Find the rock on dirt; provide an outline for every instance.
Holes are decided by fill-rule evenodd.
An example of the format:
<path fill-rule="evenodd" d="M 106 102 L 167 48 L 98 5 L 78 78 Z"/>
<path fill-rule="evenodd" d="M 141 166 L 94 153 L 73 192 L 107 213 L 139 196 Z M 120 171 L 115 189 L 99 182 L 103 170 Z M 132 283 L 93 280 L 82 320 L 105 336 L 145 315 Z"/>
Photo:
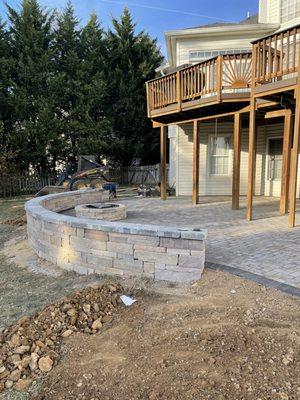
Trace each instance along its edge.
<path fill-rule="evenodd" d="M 26 216 L 25 214 L 22 215 L 11 219 L 7 219 L 0 222 L 2 224 L 15 226 L 20 227 L 26 225 L 27 221 Z"/>
<path fill-rule="evenodd" d="M 63 339 L 68 337 L 74 332 L 82 332 L 90 334 L 98 332 L 104 323 L 111 320 L 112 315 L 121 304 L 120 296 L 122 289 L 121 285 L 104 284 L 97 287 L 88 287 L 44 308 L 41 312 L 32 317 L 25 316 L 19 319 L 17 323 L 3 330 L 0 334 L 0 392 L 6 389 L 14 388 L 18 390 L 25 390 L 40 375 L 50 372 L 60 359 L 60 348 Z"/>

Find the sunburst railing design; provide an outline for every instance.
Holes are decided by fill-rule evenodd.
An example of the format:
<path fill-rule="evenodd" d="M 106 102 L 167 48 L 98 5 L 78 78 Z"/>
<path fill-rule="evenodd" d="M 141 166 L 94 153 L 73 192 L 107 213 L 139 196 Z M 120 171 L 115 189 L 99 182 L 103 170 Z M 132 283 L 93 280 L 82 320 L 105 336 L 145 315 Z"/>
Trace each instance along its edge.
<path fill-rule="evenodd" d="M 223 87 L 227 87 L 233 89 L 239 89 L 246 88 L 250 87 L 251 83 L 252 67 L 252 57 L 251 53 L 243 53 L 245 54 L 233 55 L 227 55 L 223 56 L 222 70 L 223 80 Z"/>
<path fill-rule="evenodd" d="M 221 101 L 222 91 L 228 89 L 244 89 L 249 87 L 251 83 L 251 70 L 252 62 L 251 53 L 243 53 L 239 54 L 235 54 L 219 56 L 180 70 L 174 73 L 147 82 L 147 90 L 148 116 L 153 111 L 177 104 L 180 111 L 182 104 L 199 99 L 202 97 L 217 96 Z"/>

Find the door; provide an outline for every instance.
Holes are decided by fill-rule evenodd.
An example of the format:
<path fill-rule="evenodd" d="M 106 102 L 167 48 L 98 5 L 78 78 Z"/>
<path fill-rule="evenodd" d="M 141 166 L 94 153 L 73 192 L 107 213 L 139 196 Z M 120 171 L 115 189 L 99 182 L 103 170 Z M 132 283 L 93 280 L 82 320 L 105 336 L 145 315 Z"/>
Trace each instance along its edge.
<path fill-rule="evenodd" d="M 283 137 L 276 137 L 272 138 L 268 138 L 267 149 L 267 174 L 266 191 L 267 191 L 266 195 L 277 197 L 279 197 L 281 192 L 281 186 L 282 164 L 283 141 Z"/>

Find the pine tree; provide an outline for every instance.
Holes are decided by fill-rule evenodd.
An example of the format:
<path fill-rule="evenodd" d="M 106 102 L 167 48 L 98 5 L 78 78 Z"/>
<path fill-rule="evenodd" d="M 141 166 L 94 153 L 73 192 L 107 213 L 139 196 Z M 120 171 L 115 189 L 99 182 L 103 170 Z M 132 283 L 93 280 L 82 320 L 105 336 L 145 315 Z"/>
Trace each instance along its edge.
<path fill-rule="evenodd" d="M 144 163 L 154 163 L 158 154 L 158 137 L 154 134 L 150 122 L 147 117 L 146 106 L 145 81 L 154 78 L 156 68 L 162 63 L 162 57 L 158 48 L 156 40 L 151 39 L 145 32 L 135 33 L 136 26 L 132 20 L 130 13 L 126 7 L 120 19 L 120 21 L 113 19 L 113 26 L 114 30 L 108 32 L 108 50 L 109 54 L 107 60 L 108 68 L 107 72 L 110 96 L 111 100 L 111 105 L 108 111 L 113 127 L 114 132 L 118 138 L 118 146 L 115 154 L 117 159 L 124 165 L 129 165 L 134 157 L 141 158 Z"/>
<path fill-rule="evenodd" d="M 10 95 L 10 82 L 11 64 L 11 60 L 8 41 L 8 34 L 5 28 L 6 28 L 5 23 L 2 23 L 0 18 L 0 145 L 7 145 L 8 137 L 12 129 L 13 119 L 13 112 Z"/>
<path fill-rule="evenodd" d="M 105 77 L 105 67 L 107 60 L 106 42 L 104 38 L 104 34 L 96 15 L 92 14 L 87 24 L 83 29 L 81 35 L 82 76 L 82 92 L 79 101 L 79 128 L 81 131 L 79 142 L 79 149 L 81 153 L 91 153 L 96 155 L 100 158 L 107 157 L 111 151 L 113 145 L 115 145 L 112 134 L 110 122 L 106 116 L 106 111 L 109 106 L 109 99 Z"/>
<path fill-rule="evenodd" d="M 50 68 L 52 55 L 51 48 L 52 35 L 51 31 L 52 15 L 42 9 L 36 0 L 23 0 L 20 11 L 15 10 L 7 5 L 10 23 L 9 40 L 13 62 L 11 72 L 11 97 L 13 104 L 15 118 L 13 131 L 10 138 L 11 145 L 19 151 L 18 158 L 20 169 L 27 170 L 31 167 L 40 172 L 48 172 L 51 168 L 51 152 L 49 148 L 49 144 L 52 138 L 52 124 L 54 116 L 49 95 L 49 80 L 51 76 Z"/>
<path fill-rule="evenodd" d="M 79 121 L 80 109 L 79 105 L 82 92 L 82 65 L 80 39 L 81 32 L 78 19 L 74 16 L 74 10 L 71 2 L 68 2 L 66 7 L 61 14 L 57 16 L 57 28 L 54 34 L 54 64 L 55 76 L 53 81 L 52 90 L 55 103 L 56 113 L 60 122 L 59 129 L 63 133 L 65 146 L 63 152 L 67 161 L 75 161 L 79 151 L 78 144 L 80 137 Z"/>

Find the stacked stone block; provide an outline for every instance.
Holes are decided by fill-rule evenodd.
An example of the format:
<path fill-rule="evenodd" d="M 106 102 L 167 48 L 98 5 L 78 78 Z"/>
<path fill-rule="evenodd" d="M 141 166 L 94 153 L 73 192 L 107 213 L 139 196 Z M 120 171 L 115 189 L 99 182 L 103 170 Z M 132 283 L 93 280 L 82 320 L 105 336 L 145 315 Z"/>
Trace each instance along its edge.
<path fill-rule="evenodd" d="M 64 201 L 61 196 L 66 198 L 67 208 L 71 208 L 73 199 L 73 205 L 95 202 L 99 202 L 99 190 L 89 190 L 77 192 L 70 192 L 68 197 L 66 193 L 48 196 L 31 200 L 26 205 L 28 232 L 29 243 L 40 257 L 50 261 L 65 269 L 75 271 L 82 274 L 98 273 L 125 276 L 136 276 L 175 282 L 189 282 L 200 279 L 204 267 L 205 257 L 205 244 L 206 232 L 201 230 L 197 231 L 150 225 L 132 224 L 128 222 L 114 222 L 98 221 L 62 215 L 52 211 L 62 210 Z"/>
<path fill-rule="evenodd" d="M 113 207 L 105 208 L 90 208 L 89 205 L 79 205 L 75 207 L 75 212 L 77 217 L 80 217 L 92 219 L 98 219 L 110 221 L 116 221 L 126 219 L 126 208 L 124 205 L 115 203 L 107 203 L 113 205 Z"/>

